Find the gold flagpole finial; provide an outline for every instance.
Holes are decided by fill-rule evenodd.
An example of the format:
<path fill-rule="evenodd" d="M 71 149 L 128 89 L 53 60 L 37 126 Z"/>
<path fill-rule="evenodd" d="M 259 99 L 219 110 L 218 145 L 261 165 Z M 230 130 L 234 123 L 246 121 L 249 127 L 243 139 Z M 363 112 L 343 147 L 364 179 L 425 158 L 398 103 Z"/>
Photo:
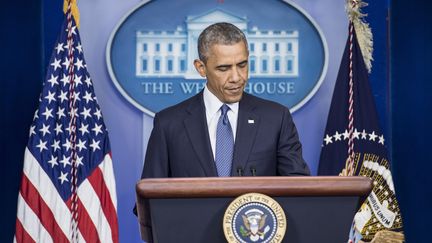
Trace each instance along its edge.
<path fill-rule="evenodd" d="M 79 22 L 80 18 L 79 12 L 77 4 L 77 0 L 64 0 L 63 9 L 63 10 L 66 15 L 67 12 L 69 1 L 71 2 L 71 7 L 72 15 L 75 20 L 77 28 L 79 28 L 80 24 Z"/>

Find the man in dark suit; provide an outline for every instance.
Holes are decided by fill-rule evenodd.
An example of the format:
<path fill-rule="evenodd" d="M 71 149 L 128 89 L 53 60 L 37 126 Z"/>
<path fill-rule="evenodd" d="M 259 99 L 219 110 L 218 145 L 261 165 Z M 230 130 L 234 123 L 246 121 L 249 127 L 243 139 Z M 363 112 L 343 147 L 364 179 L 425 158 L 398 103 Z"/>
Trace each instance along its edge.
<path fill-rule="evenodd" d="M 247 41 L 242 31 L 230 23 L 216 23 L 206 28 L 199 37 L 198 42 L 199 59 L 194 61 L 194 65 L 201 76 L 206 78 L 207 82 L 203 91 L 189 99 L 156 114 L 154 120 L 154 127 L 148 144 L 142 178 L 185 177 L 240 176 L 282 176 L 309 175 L 310 171 L 302 156 L 302 147 L 294 124 L 288 109 L 280 104 L 258 98 L 244 92 L 248 76 L 248 46 Z"/>

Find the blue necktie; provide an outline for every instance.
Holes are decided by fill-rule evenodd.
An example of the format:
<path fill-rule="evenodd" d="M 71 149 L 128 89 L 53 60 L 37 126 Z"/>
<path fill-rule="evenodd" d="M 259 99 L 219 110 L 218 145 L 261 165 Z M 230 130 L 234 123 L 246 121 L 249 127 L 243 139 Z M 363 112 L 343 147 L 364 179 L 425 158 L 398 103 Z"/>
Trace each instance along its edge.
<path fill-rule="evenodd" d="M 227 113 L 230 108 L 225 104 L 220 107 L 221 113 L 220 117 L 218 121 L 216 135 L 216 151 L 215 160 L 219 178 L 220 177 L 225 177 L 230 176 L 233 156 L 234 144 L 234 140 L 231 126 L 228 118 Z"/>

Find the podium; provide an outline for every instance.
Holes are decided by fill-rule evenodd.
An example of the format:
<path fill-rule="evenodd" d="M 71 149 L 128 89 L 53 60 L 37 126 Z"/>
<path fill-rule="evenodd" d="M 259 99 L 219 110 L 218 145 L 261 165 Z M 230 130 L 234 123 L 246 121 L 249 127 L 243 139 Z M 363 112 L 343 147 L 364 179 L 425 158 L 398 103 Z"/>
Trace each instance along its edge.
<path fill-rule="evenodd" d="M 271 197 L 279 203 L 285 212 L 287 223 L 287 227 L 283 242 L 303 243 L 316 242 L 347 242 L 349 231 L 355 214 L 372 189 L 372 181 L 366 177 L 324 177 L 318 176 L 316 177 L 241 177 L 181 178 L 143 179 L 138 182 L 136 186 L 138 220 L 139 218 L 141 236 L 144 241 L 159 243 L 186 242 L 193 243 L 197 242 L 215 243 L 226 242 L 223 231 L 222 224 L 224 213 L 230 203 L 237 197 L 246 193 L 261 193 Z"/>

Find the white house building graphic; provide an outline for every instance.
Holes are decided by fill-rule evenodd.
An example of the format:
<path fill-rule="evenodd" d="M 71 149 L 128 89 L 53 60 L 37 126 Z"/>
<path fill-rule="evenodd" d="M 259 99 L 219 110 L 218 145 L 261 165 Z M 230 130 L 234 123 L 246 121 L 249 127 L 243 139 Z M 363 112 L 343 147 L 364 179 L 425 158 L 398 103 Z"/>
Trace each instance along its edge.
<path fill-rule="evenodd" d="M 299 34 L 298 30 L 261 30 L 256 27 L 248 28 L 248 21 L 246 17 L 239 17 L 220 9 L 215 9 L 200 15 L 194 16 L 187 16 L 186 21 L 186 30 L 179 26 L 174 30 L 138 30 L 136 33 L 136 77 L 183 77 L 187 79 L 196 79 L 201 78 L 195 70 L 193 66 L 193 60 L 198 57 L 197 48 L 197 39 L 202 30 L 213 23 L 222 21 L 234 24 L 246 34 L 249 44 L 250 57 L 249 61 L 250 77 L 299 77 L 298 59 L 299 53 Z"/>

